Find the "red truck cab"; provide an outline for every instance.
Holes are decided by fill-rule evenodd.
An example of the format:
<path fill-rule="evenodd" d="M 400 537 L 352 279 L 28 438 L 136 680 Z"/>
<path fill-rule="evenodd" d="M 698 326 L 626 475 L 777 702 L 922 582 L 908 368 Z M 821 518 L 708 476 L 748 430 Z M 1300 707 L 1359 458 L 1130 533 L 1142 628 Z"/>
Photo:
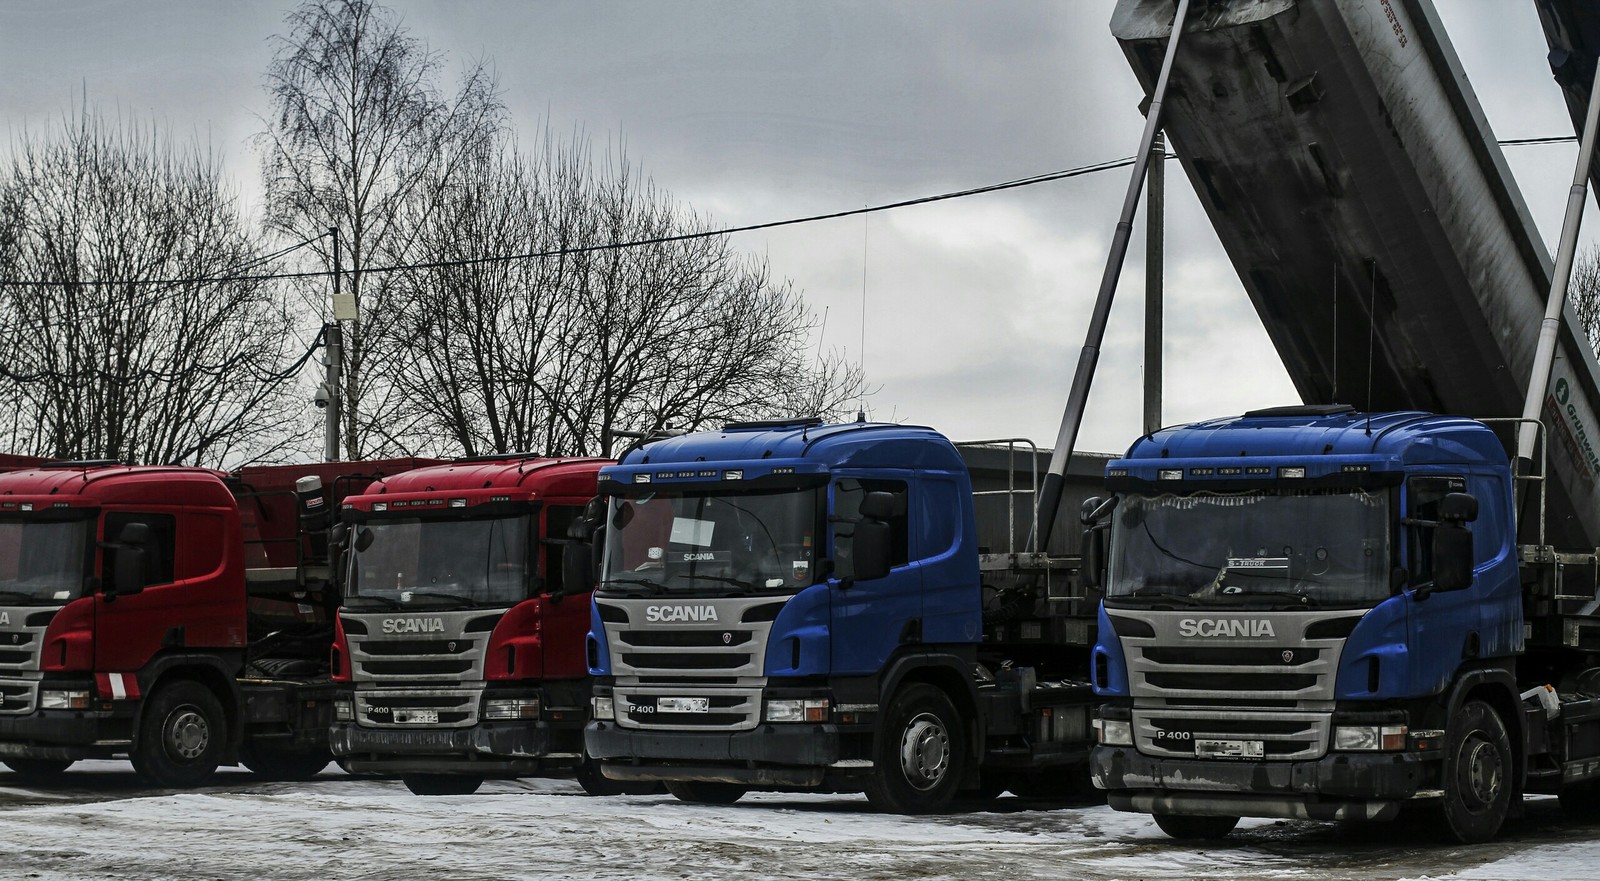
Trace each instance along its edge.
<path fill-rule="evenodd" d="M 510 456 L 463 460 L 395 475 L 344 501 L 341 515 L 349 525 L 350 562 L 334 651 L 334 677 L 343 683 L 330 740 L 334 754 L 351 773 L 398 773 L 417 794 L 461 794 L 474 792 L 485 778 L 577 772 L 587 786 L 606 787 L 582 757 L 582 730 L 587 718 L 589 685 L 585 652 L 592 584 L 563 584 L 561 560 L 569 526 L 595 494 L 601 459 L 555 459 Z"/>
<path fill-rule="evenodd" d="M 308 777 L 327 765 L 326 721 L 331 715 L 331 686 L 326 666 L 337 594 L 326 565 L 326 529 L 339 487 L 362 488 L 375 477 L 417 463 L 399 462 L 253 468 L 234 475 L 202 468 L 70 462 L 0 473 L 0 760 L 24 777 L 52 778 L 78 759 L 128 756 L 141 776 L 163 786 L 189 786 L 205 780 L 220 763 L 240 762 L 269 776 Z"/>

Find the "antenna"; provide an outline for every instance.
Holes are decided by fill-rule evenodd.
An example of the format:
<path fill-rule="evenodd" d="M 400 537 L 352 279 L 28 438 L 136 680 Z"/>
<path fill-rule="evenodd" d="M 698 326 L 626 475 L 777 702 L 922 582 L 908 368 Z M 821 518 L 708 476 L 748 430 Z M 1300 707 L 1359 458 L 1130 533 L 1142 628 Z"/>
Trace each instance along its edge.
<path fill-rule="evenodd" d="M 869 214 L 865 212 L 862 216 L 863 222 L 863 243 L 860 336 L 860 347 L 858 351 L 858 368 L 863 378 L 862 392 L 858 399 L 858 409 L 856 421 L 863 424 L 866 420 L 864 407 L 865 347 L 867 311 L 867 287 Z"/>
<path fill-rule="evenodd" d="M 1339 367 L 1338 354 L 1338 298 L 1339 264 L 1337 256 L 1333 262 L 1332 293 L 1332 303 L 1333 319 L 1332 324 L 1333 346 L 1331 391 L 1329 404 L 1338 403 L 1338 371 Z"/>
<path fill-rule="evenodd" d="M 1367 372 L 1366 408 L 1366 435 L 1371 437 L 1372 388 L 1373 384 L 1373 365 L 1375 342 L 1375 303 L 1377 270 L 1376 269 L 1376 260 L 1372 258 L 1369 262 L 1371 281 L 1369 299 L 1369 338 Z"/>

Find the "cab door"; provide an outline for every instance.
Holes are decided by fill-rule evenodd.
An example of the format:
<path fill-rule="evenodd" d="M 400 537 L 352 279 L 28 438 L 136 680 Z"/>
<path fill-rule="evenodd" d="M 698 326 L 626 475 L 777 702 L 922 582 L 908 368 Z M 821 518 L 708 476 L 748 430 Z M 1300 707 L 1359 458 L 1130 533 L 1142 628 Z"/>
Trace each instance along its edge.
<path fill-rule="evenodd" d="M 829 581 L 833 597 L 831 605 L 831 663 L 833 675 L 862 675 L 880 672 L 901 643 L 922 642 L 923 606 L 921 567 L 911 559 L 912 514 L 917 511 L 913 481 L 864 477 L 840 476 L 830 486 L 831 536 L 834 570 Z M 886 577 L 865 581 L 855 580 L 852 551 L 855 527 L 861 520 L 860 505 L 868 492 L 889 492 L 897 498 L 889 524 L 891 537 L 891 570 Z"/>

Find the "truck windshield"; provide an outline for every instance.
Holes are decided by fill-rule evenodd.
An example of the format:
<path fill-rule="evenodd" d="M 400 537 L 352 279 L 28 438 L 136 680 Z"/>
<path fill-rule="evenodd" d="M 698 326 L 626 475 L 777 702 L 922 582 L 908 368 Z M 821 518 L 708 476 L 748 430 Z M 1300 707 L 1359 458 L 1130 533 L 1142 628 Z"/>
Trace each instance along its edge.
<path fill-rule="evenodd" d="M 513 604 L 529 597 L 528 516 L 483 519 L 400 519 L 373 521 L 359 527 L 345 596 L 357 606 L 362 599 L 386 606 L 444 606 L 469 607 Z M 370 544 L 364 535 L 370 531 Z"/>
<path fill-rule="evenodd" d="M 1390 596 L 1387 494 L 1340 490 L 1284 493 L 1256 492 L 1122 497 L 1114 516 L 1107 598 L 1132 603 L 1233 606 L 1255 608 L 1372 605 Z"/>
<path fill-rule="evenodd" d="M 605 545 L 606 559 L 601 591 L 615 594 L 694 593 L 705 595 L 733 595 L 768 592 L 791 592 L 819 580 L 817 542 L 820 532 L 820 489 L 714 494 L 669 491 L 612 500 Z"/>
<path fill-rule="evenodd" d="M 84 520 L 42 522 L 17 519 L 0 519 L 0 604 L 53 604 L 67 601 L 83 595 L 90 542 L 92 521 Z"/>

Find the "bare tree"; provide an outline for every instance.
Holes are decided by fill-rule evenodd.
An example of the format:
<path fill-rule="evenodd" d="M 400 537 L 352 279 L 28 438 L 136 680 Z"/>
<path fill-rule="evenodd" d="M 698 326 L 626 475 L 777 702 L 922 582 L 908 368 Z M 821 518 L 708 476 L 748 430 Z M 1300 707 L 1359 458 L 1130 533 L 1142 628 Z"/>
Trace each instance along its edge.
<path fill-rule="evenodd" d="M 1580 324 L 1594 352 L 1600 356 L 1600 246 L 1591 246 L 1580 254 L 1574 264 L 1568 290 L 1568 295 Z"/>
<path fill-rule="evenodd" d="M 817 364 L 808 359 L 813 316 L 791 285 L 774 283 L 764 262 L 738 258 L 723 235 L 683 236 L 707 231 L 703 223 L 665 197 L 624 160 L 595 167 L 582 136 L 561 142 L 546 133 L 536 154 L 519 157 L 512 146 L 486 145 L 449 185 L 430 186 L 414 205 L 419 259 L 442 266 L 408 274 L 396 284 L 406 291 L 403 328 L 409 360 L 398 349 L 391 363 L 408 365 L 396 375 L 427 426 L 468 454 L 516 449 L 568 454 L 612 454 L 619 431 L 700 427 L 733 418 L 776 415 L 802 408 L 831 411 L 860 392 L 860 372 L 836 361 Z M 537 259 L 494 259 L 519 252 L 545 254 Z"/>
<path fill-rule="evenodd" d="M 448 181 L 467 146 L 480 142 L 501 125 L 502 110 L 492 77 L 482 64 L 469 67 L 453 97 L 444 98 L 438 86 L 441 60 L 403 27 L 394 13 L 367 0 L 309 0 L 287 18 L 288 36 L 279 38 L 266 80 L 274 112 L 258 142 L 264 147 L 268 227 L 294 238 L 305 238 L 337 226 L 348 258 L 350 292 L 355 296 L 360 317 L 347 326 L 344 336 L 344 441 L 349 459 L 399 450 L 394 419 L 405 403 L 383 371 L 368 369 L 386 340 L 393 340 L 400 311 L 394 299 L 394 275 L 364 273 L 369 265 L 403 262 L 413 251 L 416 226 L 401 223 L 402 208 L 424 182 Z M 331 267 L 331 249 L 320 247 L 323 264 Z"/>
<path fill-rule="evenodd" d="M 271 455 L 287 441 L 279 426 L 288 416 L 286 397 L 295 349 L 289 317 L 274 286 L 247 279 L 205 280 L 264 270 L 259 243 L 238 217 L 234 197 L 223 188 L 217 159 L 197 148 L 178 149 L 157 126 L 105 119 L 86 107 L 44 136 L 20 138 L 0 185 L 0 278 L 0 394 L 9 410 L 0 431 L 11 450 L 61 457 L 130 458 L 144 462 L 218 465 Z"/>

